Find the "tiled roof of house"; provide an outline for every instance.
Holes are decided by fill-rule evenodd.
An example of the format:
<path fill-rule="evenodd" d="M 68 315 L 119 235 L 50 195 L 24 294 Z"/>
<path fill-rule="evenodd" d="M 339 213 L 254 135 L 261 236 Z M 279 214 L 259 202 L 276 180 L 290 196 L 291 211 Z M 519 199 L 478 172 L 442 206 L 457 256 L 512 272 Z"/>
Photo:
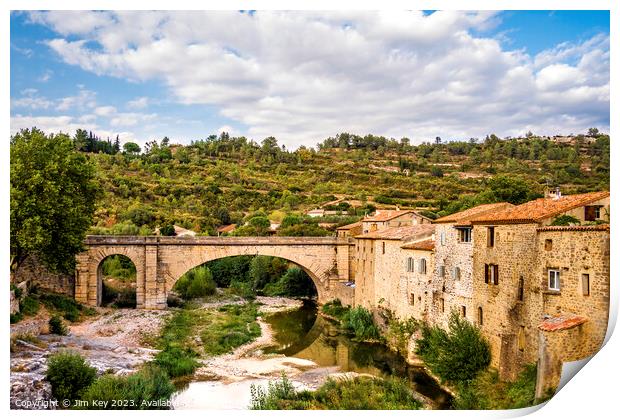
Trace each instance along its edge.
<path fill-rule="evenodd" d="M 427 236 L 431 236 L 434 232 L 435 226 L 431 224 L 418 224 L 416 225 L 409 225 L 379 230 L 361 235 L 355 237 L 359 239 L 376 239 L 399 240 L 414 238 L 422 238 Z"/>
<path fill-rule="evenodd" d="M 353 223 L 338 227 L 337 230 L 348 230 L 361 226 L 361 221 L 359 221 L 354 223 Z"/>
<path fill-rule="evenodd" d="M 545 226 L 537 228 L 537 231 L 542 232 L 551 232 L 574 231 L 608 231 L 609 233 L 610 228 L 610 224 L 601 224 L 599 225 L 586 225 L 564 226 Z"/>
<path fill-rule="evenodd" d="M 497 212 L 490 212 L 472 219 L 472 223 L 527 223 L 540 222 L 544 220 L 561 214 L 571 210 L 605 198 L 611 194 L 607 191 L 589 193 L 563 196 L 559 198 L 542 198 L 535 200 Z"/>
<path fill-rule="evenodd" d="M 470 225 L 473 218 L 489 214 L 514 207 L 514 204 L 503 202 L 501 203 L 484 204 L 466 210 L 442 217 L 433 221 L 433 223 L 453 223 L 460 226 Z"/>
<path fill-rule="evenodd" d="M 227 225 L 224 225 L 217 228 L 217 232 L 222 233 L 227 233 L 232 231 L 235 229 L 237 225 L 235 224 L 231 224 Z"/>
<path fill-rule="evenodd" d="M 435 248 L 435 241 L 432 239 L 427 239 L 422 241 L 414 242 L 409 242 L 400 247 L 403 249 L 416 250 L 420 250 L 433 251 Z"/>
<path fill-rule="evenodd" d="M 541 323 L 538 327 L 541 330 L 549 332 L 563 330 L 571 328 L 582 324 L 589 320 L 583 316 L 568 314 L 564 314 L 559 316 L 547 319 Z"/>
<path fill-rule="evenodd" d="M 413 213 L 413 210 L 376 210 L 375 214 L 371 216 L 368 216 L 362 220 L 365 222 L 381 222 L 388 221 L 401 216 L 409 213 Z"/>

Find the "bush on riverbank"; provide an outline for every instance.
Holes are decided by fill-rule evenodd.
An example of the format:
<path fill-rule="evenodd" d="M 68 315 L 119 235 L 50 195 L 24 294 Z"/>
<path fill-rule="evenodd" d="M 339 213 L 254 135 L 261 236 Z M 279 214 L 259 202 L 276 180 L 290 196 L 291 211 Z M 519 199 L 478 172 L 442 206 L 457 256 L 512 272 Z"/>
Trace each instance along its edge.
<path fill-rule="evenodd" d="M 199 365 L 196 359 L 196 353 L 190 349 L 171 346 L 165 348 L 157 354 L 154 360 L 155 364 L 165 370 L 170 377 L 174 378 L 193 374 Z"/>
<path fill-rule="evenodd" d="M 375 340 L 379 339 L 380 337 L 379 331 L 373 320 L 373 316 L 367 309 L 360 306 L 353 308 L 346 313 L 343 318 L 342 323 L 343 328 L 349 332 L 355 335 L 355 339 L 362 341 Z"/>
<path fill-rule="evenodd" d="M 349 306 L 344 307 L 338 299 L 325 303 L 321 308 L 321 312 L 331 318 L 338 320 L 342 329 L 346 332 L 355 336 L 355 340 L 366 341 L 377 340 L 381 338 L 379 330 L 375 324 L 371 312 L 360 306 L 353 308 Z"/>
<path fill-rule="evenodd" d="M 164 370 L 154 365 L 146 365 L 141 370 L 133 374 L 126 376 L 104 375 L 95 380 L 92 384 L 81 393 L 81 399 L 85 401 L 96 401 L 100 404 L 106 402 L 106 409 L 128 409 L 132 410 L 145 409 L 169 409 L 168 402 L 175 389 L 168 376 Z M 88 409 L 100 409 L 101 406 L 90 406 L 82 407 Z"/>
<path fill-rule="evenodd" d="M 491 358 L 490 344 L 482 335 L 479 329 L 457 313 L 453 312 L 450 317 L 448 332 L 438 326 L 422 325 L 421 330 L 422 335 L 416 342 L 416 352 L 433 373 L 438 376 L 444 381 L 455 383 L 472 380 L 481 371 L 489 365 Z"/>
<path fill-rule="evenodd" d="M 96 374 L 96 369 L 90 366 L 81 355 L 73 352 L 64 351 L 53 354 L 49 358 L 47 364 L 46 379 L 51 385 L 53 397 L 60 401 L 67 399 L 72 400 L 78 399 L 82 390 L 90 385 L 95 380 Z"/>
<path fill-rule="evenodd" d="M 497 370 L 491 369 L 483 371 L 472 380 L 459 383 L 457 387 L 457 393 L 452 406 L 456 409 L 476 409 L 480 410 L 501 409 L 514 409 L 527 407 L 539 404 L 551 397 L 553 393 L 540 400 L 535 399 L 537 368 L 536 364 L 530 364 L 523 369 L 514 382 L 500 381 Z"/>
<path fill-rule="evenodd" d="M 324 304 L 321 308 L 322 313 L 335 318 L 339 320 L 342 320 L 345 314 L 350 310 L 350 306 L 343 307 L 339 299 L 335 299 Z"/>
<path fill-rule="evenodd" d="M 53 315 L 48 321 L 49 331 L 50 334 L 63 335 L 67 335 L 68 331 L 67 327 L 62 320 L 62 318 L 57 315 Z"/>
<path fill-rule="evenodd" d="M 422 408 L 422 404 L 413 397 L 408 385 L 404 380 L 397 378 L 356 377 L 352 379 L 336 380 L 330 379 L 315 391 L 297 391 L 285 375 L 277 381 L 270 382 L 266 391 L 262 387 L 252 386 L 252 398 L 250 408 L 256 410 L 309 409 L 367 410 L 392 410 L 396 409 L 413 410 Z"/>

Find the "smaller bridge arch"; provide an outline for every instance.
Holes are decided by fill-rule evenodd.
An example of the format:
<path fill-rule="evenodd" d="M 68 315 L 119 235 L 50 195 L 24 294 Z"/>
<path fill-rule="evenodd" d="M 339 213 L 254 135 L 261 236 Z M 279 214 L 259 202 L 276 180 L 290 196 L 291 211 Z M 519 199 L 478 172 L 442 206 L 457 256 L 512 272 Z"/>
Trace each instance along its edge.
<path fill-rule="evenodd" d="M 138 308 L 157 309 L 165 308 L 167 295 L 179 278 L 189 270 L 206 262 L 226 257 L 242 255 L 263 255 L 283 258 L 300 266 L 311 278 L 315 285 L 320 303 L 337 297 L 338 283 L 349 280 L 349 243 L 347 238 L 323 237 L 207 237 L 185 238 L 146 236 L 88 236 L 86 240 L 86 250 L 77 256 L 75 298 L 80 302 L 95 306 L 101 303 L 101 276 L 99 265 L 107 256 L 118 254 L 129 257 L 136 267 L 136 299 Z"/>

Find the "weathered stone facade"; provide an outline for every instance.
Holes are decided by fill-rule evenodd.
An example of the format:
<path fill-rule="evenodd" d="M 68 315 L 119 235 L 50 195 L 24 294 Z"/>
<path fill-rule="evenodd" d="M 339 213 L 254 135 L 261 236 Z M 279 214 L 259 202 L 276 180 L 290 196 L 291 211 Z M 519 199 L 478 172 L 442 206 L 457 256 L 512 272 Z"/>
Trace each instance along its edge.
<path fill-rule="evenodd" d="M 87 250 L 77 256 L 75 296 L 77 301 L 97 306 L 101 302 L 102 280 L 100 263 L 108 256 L 119 254 L 129 257 L 136 267 L 137 301 L 138 308 L 165 308 L 168 294 L 178 279 L 189 270 L 208 261 L 236 255 L 265 255 L 284 258 L 298 265 L 309 274 L 316 286 L 319 302 L 323 302 L 337 297 L 336 290 L 346 290 L 334 287 L 337 283 L 349 280 L 349 240 L 330 237 L 312 238 L 288 238 L 258 237 L 246 238 L 224 237 L 200 237 L 192 238 L 154 237 L 89 236 L 86 241 Z"/>

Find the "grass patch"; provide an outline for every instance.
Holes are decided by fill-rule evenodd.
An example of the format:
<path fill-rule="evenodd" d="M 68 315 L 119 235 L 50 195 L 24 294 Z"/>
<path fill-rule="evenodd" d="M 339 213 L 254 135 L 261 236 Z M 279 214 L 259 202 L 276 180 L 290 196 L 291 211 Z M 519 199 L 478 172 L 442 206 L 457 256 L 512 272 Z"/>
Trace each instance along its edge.
<path fill-rule="evenodd" d="M 40 308 L 40 304 L 38 300 L 33 296 L 29 295 L 25 297 L 20 301 L 20 312 L 27 316 L 33 316 L 37 314 Z"/>
<path fill-rule="evenodd" d="M 221 307 L 215 312 L 211 314 L 209 327 L 203 330 L 200 336 L 204 346 L 205 353 L 211 355 L 217 355 L 227 353 L 236 348 L 251 341 L 260 336 L 261 332 L 260 327 L 256 321 L 258 314 L 257 305 L 253 303 L 243 305 L 225 305 Z"/>
<path fill-rule="evenodd" d="M 260 336 L 260 327 L 256 321 L 258 314 L 257 305 L 252 303 L 243 305 L 225 305 L 215 309 L 207 309 L 196 307 L 190 303 L 183 308 L 176 310 L 174 314 L 165 324 L 157 341 L 157 345 L 162 351 L 155 357 L 155 363 L 164 369 L 172 377 L 178 377 L 192 374 L 198 366 L 198 357 L 224 354 Z"/>
<path fill-rule="evenodd" d="M 386 378 L 356 377 L 352 379 L 338 381 L 330 379 L 315 391 L 296 391 L 287 377 L 283 375 L 281 379 L 269 383 L 266 391 L 263 387 L 251 386 L 252 398 L 250 408 L 256 410 L 312 409 L 351 410 L 414 410 L 422 408 L 422 404 L 414 398 L 406 382 L 399 378 Z"/>

